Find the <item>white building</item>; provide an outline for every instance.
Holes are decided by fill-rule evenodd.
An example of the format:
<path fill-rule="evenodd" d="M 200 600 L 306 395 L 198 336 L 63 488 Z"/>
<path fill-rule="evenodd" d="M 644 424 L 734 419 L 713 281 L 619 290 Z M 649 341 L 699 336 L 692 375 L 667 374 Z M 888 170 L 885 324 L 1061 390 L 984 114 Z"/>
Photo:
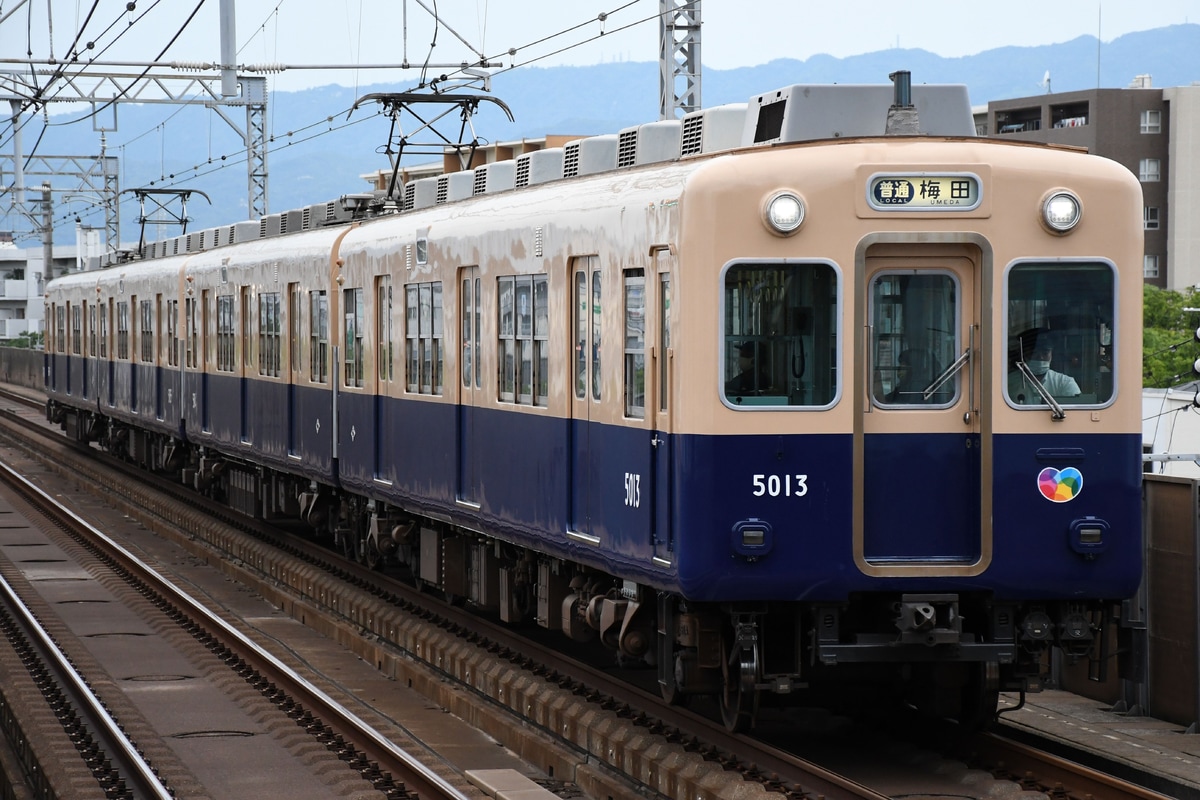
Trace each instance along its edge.
<path fill-rule="evenodd" d="M 1143 389 L 1143 451 L 1156 459 L 1149 463 L 1147 471 L 1158 474 L 1200 479 L 1200 392 L 1200 386 L 1194 383 L 1184 389 Z"/>

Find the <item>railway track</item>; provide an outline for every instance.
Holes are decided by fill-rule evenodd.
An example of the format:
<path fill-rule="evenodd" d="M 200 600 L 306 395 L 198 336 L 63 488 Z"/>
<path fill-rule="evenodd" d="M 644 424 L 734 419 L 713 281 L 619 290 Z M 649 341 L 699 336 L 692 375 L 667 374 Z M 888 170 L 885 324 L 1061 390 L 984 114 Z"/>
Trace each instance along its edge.
<path fill-rule="evenodd" d="M 391 741 L 136 556 L 7 466 L 0 465 L 0 480 L 5 494 L 17 494 L 35 514 L 45 515 L 41 526 L 55 526 L 156 607 L 161 614 L 205 647 L 222 664 L 336 758 L 325 762 L 343 764 L 346 771 L 389 800 L 468 800 L 472 798 Z M 0 587 L 12 623 L 3 625 L 10 640 L 19 643 L 22 660 L 106 797 L 161 798 L 176 796 L 177 788 L 169 788 L 142 753 L 149 745 L 130 736 L 72 663 L 72 657 L 61 649 L 6 580 Z M 25 770 L 27 775 L 45 774 L 47 768 L 31 753 Z M 38 796 L 76 796 L 54 792 L 46 785 Z"/>
<path fill-rule="evenodd" d="M 133 482 L 115 477 L 124 466 L 106 459 L 102 471 L 95 468 L 98 451 L 82 452 L 53 432 L 47 440 L 44 426 L 8 420 L 9 436 L 35 437 L 57 468 L 83 471 L 128 512 L 203 557 L 218 558 L 227 573 L 247 583 L 279 607 L 334 636 L 380 670 L 423 691 L 437 703 L 472 722 L 552 774 L 569 775 L 591 797 L 621 797 L 654 793 L 669 798 L 708 800 L 755 790 L 794 798 L 839 797 L 881 798 L 889 795 L 796 755 L 789 746 L 726 733 L 720 724 L 692 710 L 663 705 L 656 692 L 645 691 L 558 651 L 561 641 L 545 647 L 451 605 L 434 605 L 433 599 L 410 586 L 341 559 L 317 544 L 289 537 L 220 508 L 210 508 L 194 493 L 168 482 L 148 481 L 141 471 Z M 1077 764 L 1024 761 L 1018 775 L 1010 767 L 1018 762 L 1013 755 L 983 756 L 983 740 L 964 748 L 977 764 L 1012 780 L 1018 790 L 1041 790 L 1054 797 L 1143 798 L 1162 797 L 1117 780 L 1083 774 Z M 946 790 L 931 775 L 922 791 L 928 795 Z M 975 791 L 995 795 L 995 788 L 982 785 Z"/>

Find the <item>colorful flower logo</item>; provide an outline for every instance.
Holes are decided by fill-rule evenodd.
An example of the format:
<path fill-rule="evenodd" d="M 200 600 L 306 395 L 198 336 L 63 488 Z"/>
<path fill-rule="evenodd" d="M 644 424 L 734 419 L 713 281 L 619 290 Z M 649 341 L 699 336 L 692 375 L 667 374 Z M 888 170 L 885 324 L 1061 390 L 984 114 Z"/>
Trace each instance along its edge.
<path fill-rule="evenodd" d="M 1072 467 L 1060 471 L 1053 468 L 1045 468 L 1038 475 L 1038 488 L 1042 495 L 1053 502 L 1060 503 L 1067 502 L 1075 498 L 1081 492 L 1083 485 L 1083 476 L 1079 470 Z"/>

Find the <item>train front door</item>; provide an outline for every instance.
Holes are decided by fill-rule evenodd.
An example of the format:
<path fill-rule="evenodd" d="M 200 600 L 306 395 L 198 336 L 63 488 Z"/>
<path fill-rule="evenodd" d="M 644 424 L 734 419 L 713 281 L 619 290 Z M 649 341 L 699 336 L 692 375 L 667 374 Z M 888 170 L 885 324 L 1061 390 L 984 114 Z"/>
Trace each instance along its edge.
<path fill-rule="evenodd" d="M 903 575 L 908 570 L 944 569 L 950 574 L 975 574 L 985 568 L 991 554 L 990 535 L 983 521 L 990 517 L 990 498 L 983 475 L 991 453 L 989 408 L 982 408 L 981 376 L 987 373 L 981 332 L 988 321 L 980 296 L 982 260 L 976 248 L 955 244 L 922 246 L 878 244 L 867 250 L 858 305 L 867 322 L 857 348 L 867 367 L 858 373 L 859 424 L 855 439 L 855 557 L 861 569 L 873 575 Z"/>

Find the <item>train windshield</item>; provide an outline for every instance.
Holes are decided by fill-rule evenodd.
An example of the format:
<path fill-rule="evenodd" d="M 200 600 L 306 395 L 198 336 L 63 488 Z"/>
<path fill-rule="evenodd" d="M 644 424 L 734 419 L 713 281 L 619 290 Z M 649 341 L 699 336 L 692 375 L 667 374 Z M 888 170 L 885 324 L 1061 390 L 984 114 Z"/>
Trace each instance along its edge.
<path fill-rule="evenodd" d="M 837 393 L 836 354 L 837 350 L 838 282 L 834 268 L 826 263 L 789 263 L 752 262 L 732 264 L 725 272 L 722 305 L 723 326 L 722 385 L 725 402 L 734 407 L 825 407 L 832 403 Z"/>
<path fill-rule="evenodd" d="M 1006 393 L 1009 404 L 1018 407 L 1046 407 L 1055 404 L 1062 406 L 1106 404 L 1112 400 L 1115 303 L 1115 275 L 1111 264 L 1090 262 L 1024 263 L 1016 265 L 1008 272 L 1006 290 L 1006 329 L 1008 353 Z"/>

